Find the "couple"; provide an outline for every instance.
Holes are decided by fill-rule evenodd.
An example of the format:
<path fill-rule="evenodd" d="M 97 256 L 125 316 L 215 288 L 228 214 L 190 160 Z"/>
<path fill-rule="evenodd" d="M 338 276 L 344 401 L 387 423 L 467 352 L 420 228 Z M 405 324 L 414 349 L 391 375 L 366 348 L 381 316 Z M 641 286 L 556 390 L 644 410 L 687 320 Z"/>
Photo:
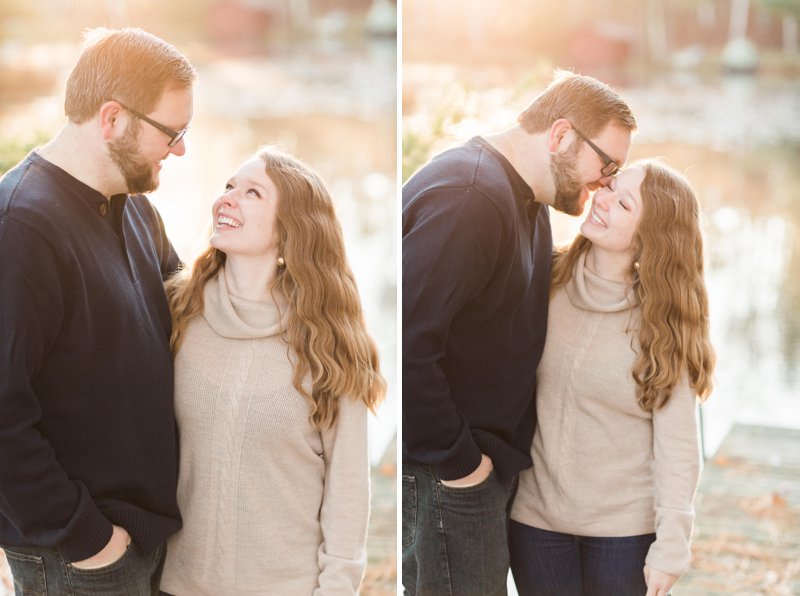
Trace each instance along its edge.
<path fill-rule="evenodd" d="M 190 270 L 183 272 L 157 212 L 142 193 L 157 188 L 162 160 L 185 153 L 184 137 L 192 115 L 194 68 L 173 46 L 139 29 L 89 31 L 80 57 L 67 82 L 65 109 L 69 121 L 53 141 L 33 152 L 0 180 L 0 368 L 0 542 L 11 568 L 17 594 L 191 595 L 210 594 L 355 594 L 364 570 L 368 506 L 367 411 L 376 407 L 385 389 L 374 344 L 365 329 L 360 303 L 329 194 L 320 178 L 300 161 L 273 149 L 262 149 L 235 172 L 214 204 L 211 245 Z"/>
<path fill-rule="evenodd" d="M 592 78 L 559 71 L 547 89 L 520 115 L 516 126 L 493 136 L 479 137 L 436 157 L 409 180 L 403 190 L 403 583 L 407 594 L 505 595 L 509 565 L 520 595 L 664 596 L 689 564 L 694 495 L 701 465 L 695 420 L 696 400 L 709 394 L 715 355 L 708 339 L 708 314 L 697 198 L 686 179 L 658 161 L 639 161 L 624 168 L 636 122 L 629 108 L 612 89 Z M 590 209 L 571 245 L 553 251 L 548 206 L 578 216 L 592 193 Z"/>

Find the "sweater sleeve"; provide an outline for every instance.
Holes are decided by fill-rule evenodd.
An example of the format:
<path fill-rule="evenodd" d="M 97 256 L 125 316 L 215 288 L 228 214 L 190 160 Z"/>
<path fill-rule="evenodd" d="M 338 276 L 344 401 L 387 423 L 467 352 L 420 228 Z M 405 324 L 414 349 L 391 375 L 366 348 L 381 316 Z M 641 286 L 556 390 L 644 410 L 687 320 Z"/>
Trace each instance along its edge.
<path fill-rule="evenodd" d="M 157 243 L 159 258 L 159 264 L 162 277 L 165 281 L 175 273 L 182 267 L 182 263 L 179 257 L 167 235 L 163 221 L 156 207 L 146 198 L 154 217 L 154 224 L 153 237 Z"/>
<path fill-rule="evenodd" d="M 42 412 L 35 388 L 36 373 L 46 365 L 46 353 L 53 348 L 64 321 L 65 308 L 59 272 L 54 251 L 41 236 L 10 216 L 0 217 L 0 254 L 4 255 L 0 275 L 0 412 L 0 511 L 26 540 L 35 545 L 58 548 L 66 561 L 82 560 L 99 552 L 111 538 L 112 525 L 98 510 L 85 485 L 78 480 L 70 478 L 60 464 L 51 446 L 38 430 Z"/>
<path fill-rule="evenodd" d="M 474 189 L 467 187 L 428 191 L 410 201 L 403 214 L 402 268 L 403 278 L 403 450 L 417 462 L 436 466 L 441 478 L 447 480 L 463 477 L 475 470 L 480 463 L 481 452 L 472 436 L 469 421 L 455 406 L 441 362 L 445 355 L 451 325 L 463 307 L 475 298 L 486 285 L 496 269 L 496 262 L 501 249 L 504 227 L 501 215 L 488 199 Z"/>
<path fill-rule="evenodd" d="M 647 565 L 659 571 L 677 576 L 682 575 L 689 565 L 691 554 L 690 545 L 694 516 L 693 502 L 699 478 L 701 465 L 696 417 L 696 396 L 685 375 L 675 388 L 667 405 L 653 414 L 654 437 L 653 442 L 655 493 L 655 513 L 656 541 L 651 545 L 646 560 Z"/>
<path fill-rule="evenodd" d="M 323 500 L 320 512 L 322 540 L 318 553 L 318 562 L 320 571 L 318 588 L 313 592 L 314 596 L 351 595 L 356 594 L 366 566 L 366 537 L 369 513 L 369 473 L 367 435 L 367 406 L 361 401 L 342 397 L 339 401 L 339 411 L 335 425 L 322 433 L 323 447 L 326 466 Z"/>

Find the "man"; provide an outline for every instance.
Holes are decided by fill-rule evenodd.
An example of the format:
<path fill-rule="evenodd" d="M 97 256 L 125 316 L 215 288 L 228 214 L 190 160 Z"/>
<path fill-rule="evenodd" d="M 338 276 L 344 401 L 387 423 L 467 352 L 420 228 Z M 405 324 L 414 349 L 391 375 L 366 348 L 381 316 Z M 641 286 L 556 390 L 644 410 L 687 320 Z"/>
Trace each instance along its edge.
<path fill-rule="evenodd" d="M 18 589 L 31 594 L 157 595 L 166 539 L 181 527 L 176 501 L 177 445 L 173 408 L 173 371 L 169 346 L 170 316 L 162 280 L 178 267 L 178 258 L 167 238 L 160 217 L 142 193 L 157 188 L 162 160 L 186 152 L 182 139 L 192 115 L 193 67 L 173 46 L 139 29 L 88 31 L 82 53 L 67 82 L 65 111 L 69 121 L 52 141 L 33 152 L 0 180 L 0 489 L 0 544 L 5 550 Z"/>
<path fill-rule="evenodd" d="M 519 471 L 531 466 L 529 452 L 535 425 L 535 372 L 545 340 L 552 245 L 548 206 L 578 216 L 592 191 L 607 183 L 627 159 L 635 120 L 626 103 L 608 87 L 592 78 L 559 71 L 548 88 L 520 115 L 516 126 L 492 136 L 475 138 L 432 159 L 403 186 L 403 583 L 408 594 L 505 594 L 509 560 L 506 542 L 507 513 Z"/>

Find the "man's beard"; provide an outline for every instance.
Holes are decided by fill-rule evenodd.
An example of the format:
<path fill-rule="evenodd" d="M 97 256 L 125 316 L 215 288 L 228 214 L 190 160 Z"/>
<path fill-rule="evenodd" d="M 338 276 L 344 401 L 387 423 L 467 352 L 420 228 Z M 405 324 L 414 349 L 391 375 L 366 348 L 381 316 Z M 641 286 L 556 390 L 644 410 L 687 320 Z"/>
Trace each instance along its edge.
<path fill-rule="evenodd" d="M 153 165 L 140 157 L 138 143 L 138 131 L 133 120 L 126 129 L 121 139 L 117 142 L 109 142 L 109 149 L 111 157 L 123 176 L 129 193 L 145 193 L 155 190 L 158 186 L 159 182 L 153 173 Z"/>
<path fill-rule="evenodd" d="M 580 215 L 584 208 L 581 202 L 581 195 L 585 185 L 580 182 L 577 170 L 577 151 L 569 150 L 563 154 L 556 153 L 552 155 L 550 167 L 556 189 L 554 204 L 554 208 L 567 214 L 575 216 Z"/>

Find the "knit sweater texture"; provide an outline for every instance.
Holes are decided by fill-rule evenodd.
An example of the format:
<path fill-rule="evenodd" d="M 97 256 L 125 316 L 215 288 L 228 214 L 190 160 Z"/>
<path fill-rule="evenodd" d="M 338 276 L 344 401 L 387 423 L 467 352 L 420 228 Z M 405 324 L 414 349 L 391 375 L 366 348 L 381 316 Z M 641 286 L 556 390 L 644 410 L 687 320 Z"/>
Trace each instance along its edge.
<path fill-rule="evenodd" d="M 34 152 L 0 180 L 0 434 L 0 546 L 56 547 L 66 561 L 79 561 L 100 552 L 112 536 L 112 523 L 126 528 L 138 548 L 151 553 L 181 526 L 175 495 L 178 459 L 173 402 L 173 367 L 169 344 L 171 326 L 163 279 L 177 269 L 179 261 L 165 233 L 161 218 L 144 195 L 114 195 L 109 199 Z"/>
<path fill-rule="evenodd" d="M 552 243 L 548 206 L 536 202 L 532 191 L 508 160 L 487 141 L 477 136 L 463 145 L 440 154 L 418 171 L 403 187 L 403 292 L 403 462 L 431 465 L 442 480 L 464 477 L 478 468 L 482 453 L 491 457 L 497 475 L 506 480 L 531 465 L 529 451 L 535 422 L 535 371 L 545 343 Z"/>
<path fill-rule="evenodd" d="M 534 467 L 522 472 L 511 515 L 515 521 L 546 530 L 583 536 L 606 537 L 632 536 L 655 532 L 656 536 L 645 562 L 657 570 L 680 577 L 689 564 L 691 531 L 694 517 L 693 500 L 701 468 L 696 423 L 696 396 L 684 376 L 663 408 L 648 413 L 639 407 L 632 373 L 640 311 L 625 284 L 602 279 L 587 269 L 582 255 L 568 284 L 556 291 L 550 303 L 546 347 L 537 373 L 538 393 L 537 409 L 538 419 L 531 450 Z"/>
<path fill-rule="evenodd" d="M 223 270 L 204 289 L 204 313 L 189 322 L 184 342 L 176 357 L 176 406 L 181 448 L 178 499 L 185 527 L 170 540 L 161 589 L 177 596 L 221 595 L 355 595 L 366 565 L 365 545 L 369 503 L 366 406 L 359 400 L 340 398 L 338 418 L 332 429 L 320 432 L 309 424 L 310 404 L 293 386 L 292 354 L 281 333 L 286 321 L 287 304 L 246 300 L 229 294 Z"/>

